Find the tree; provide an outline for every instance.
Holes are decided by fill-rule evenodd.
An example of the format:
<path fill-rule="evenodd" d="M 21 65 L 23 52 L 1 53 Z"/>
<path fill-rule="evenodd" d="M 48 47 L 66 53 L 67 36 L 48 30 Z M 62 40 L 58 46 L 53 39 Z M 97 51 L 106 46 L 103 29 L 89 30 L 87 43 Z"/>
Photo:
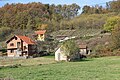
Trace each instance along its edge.
<path fill-rule="evenodd" d="M 91 12 L 90 11 L 91 7 L 86 5 L 86 7 L 85 5 L 82 9 L 82 14 L 86 14 Z"/>
<path fill-rule="evenodd" d="M 8 35 L 10 35 L 10 34 L 12 31 L 13 30 L 7 27 L 1 27 L 0 30 L 0 41 L 5 41 Z"/>
<path fill-rule="evenodd" d="M 89 6 L 85 5 L 82 9 L 82 14 L 99 14 L 108 13 L 108 8 L 105 8 L 101 6 L 97 5 L 90 7 L 92 6 Z M 106 5 L 107 5 L 107 4 L 106 3 Z"/>
<path fill-rule="evenodd" d="M 76 44 L 73 40 L 68 40 L 64 42 L 63 41 L 61 48 L 61 49 L 63 53 L 63 54 L 67 56 L 67 60 L 71 59 L 73 55 L 75 55 L 78 51 L 79 49 Z"/>
<path fill-rule="evenodd" d="M 111 41 L 111 45 L 112 49 L 116 49 L 120 48 L 120 22 L 118 23 L 117 23 L 112 31 Z"/>
<path fill-rule="evenodd" d="M 111 2 L 109 2 L 110 7 L 110 11 L 116 12 L 120 12 L 120 0 L 114 0 Z"/>
<path fill-rule="evenodd" d="M 71 19 L 75 17 L 76 16 L 77 16 L 79 9 L 80 11 L 80 6 L 74 3 L 70 5 L 66 5 L 66 4 L 62 6 L 60 5 L 57 6 L 55 11 L 57 12 L 55 13 L 58 13 L 62 15 L 64 19 Z"/>
<path fill-rule="evenodd" d="M 111 32 L 112 30 L 113 28 L 114 30 L 115 25 L 120 21 L 120 17 L 118 16 L 114 16 L 116 17 L 111 17 L 107 19 L 106 23 L 104 25 L 104 30 L 107 31 Z"/>

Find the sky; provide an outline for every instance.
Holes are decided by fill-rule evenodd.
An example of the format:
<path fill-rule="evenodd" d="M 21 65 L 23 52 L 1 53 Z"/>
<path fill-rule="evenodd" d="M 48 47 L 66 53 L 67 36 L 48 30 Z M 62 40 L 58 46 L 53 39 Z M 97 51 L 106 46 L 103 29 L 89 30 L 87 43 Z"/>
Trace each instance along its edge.
<path fill-rule="evenodd" d="M 82 7 L 85 5 L 88 5 L 93 6 L 91 5 L 95 6 L 93 5 L 97 4 L 105 3 L 113 0 L 0 0 L 0 7 L 6 4 L 7 3 L 23 3 L 36 2 L 40 2 L 44 4 L 57 4 L 55 5 L 60 4 L 70 4 L 75 3 Z M 104 4 L 102 4 L 102 5 L 103 5 Z"/>

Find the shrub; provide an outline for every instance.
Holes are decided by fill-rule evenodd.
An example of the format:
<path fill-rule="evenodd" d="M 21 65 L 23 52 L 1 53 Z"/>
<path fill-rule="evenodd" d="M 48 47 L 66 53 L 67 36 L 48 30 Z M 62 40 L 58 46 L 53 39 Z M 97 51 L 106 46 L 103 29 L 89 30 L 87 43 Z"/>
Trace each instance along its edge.
<path fill-rule="evenodd" d="M 104 25 L 104 30 L 106 31 L 110 31 L 111 32 L 114 28 L 116 24 L 120 21 L 120 17 L 116 16 L 115 17 L 111 17 L 107 19 L 106 23 Z"/>
<path fill-rule="evenodd" d="M 21 66 L 21 64 L 14 64 L 16 65 L 7 66 L 10 68 L 17 68 Z"/>
<path fill-rule="evenodd" d="M 12 30 L 10 28 L 6 27 L 1 27 L 0 30 L 0 41 L 6 40 L 6 37 L 4 37 L 10 34 Z"/>
<path fill-rule="evenodd" d="M 118 23 L 112 31 L 111 40 L 111 47 L 114 51 L 114 49 L 119 49 L 120 47 L 120 25 L 119 27 L 120 24 L 119 22 L 119 25 Z"/>
<path fill-rule="evenodd" d="M 48 56 L 50 54 L 46 51 L 40 51 L 38 55 L 41 56 Z"/>
<path fill-rule="evenodd" d="M 1 49 L 0 52 L 5 53 L 7 52 L 7 49 Z"/>
<path fill-rule="evenodd" d="M 96 46 L 92 53 L 91 52 L 90 57 L 101 57 L 108 56 L 112 56 L 112 50 L 107 46 L 103 45 L 99 45 L 97 46 Z"/>
<path fill-rule="evenodd" d="M 64 42 L 63 42 L 61 46 L 61 49 L 64 55 L 66 55 L 68 60 L 72 59 L 74 57 L 71 57 L 76 55 L 77 52 L 78 54 L 79 49 L 77 45 L 74 40 L 68 40 Z"/>

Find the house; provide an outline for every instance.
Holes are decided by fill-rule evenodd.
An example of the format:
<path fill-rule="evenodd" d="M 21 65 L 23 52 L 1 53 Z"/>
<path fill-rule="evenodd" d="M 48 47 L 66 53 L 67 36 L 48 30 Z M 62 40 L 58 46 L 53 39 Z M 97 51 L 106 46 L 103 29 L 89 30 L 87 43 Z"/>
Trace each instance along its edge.
<path fill-rule="evenodd" d="M 15 57 L 26 56 L 24 57 L 33 56 L 35 53 L 36 55 L 37 47 L 34 41 L 29 38 L 30 37 L 24 36 L 22 36 L 16 35 L 10 38 L 10 39 L 6 41 L 7 45 L 7 56 L 10 57 Z"/>
<path fill-rule="evenodd" d="M 58 61 L 67 61 L 68 59 L 68 58 L 65 54 L 64 56 L 62 49 L 61 51 L 61 47 L 60 47 L 56 50 L 55 55 L 55 60 Z M 75 59 L 78 58 L 76 59 L 80 58 L 80 57 L 79 53 L 77 53 L 71 57 L 71 59 Z"/>
<path fill-rule="evenodd" d="M 77 53 L 74 55 L 72 55 L 71 59 L 78 59 L 86 57 L 86 55 L 89 55 L 90 54 L 90 50 L 88 50 L 88 48 L 86 44 L 81 44 L 79 45 L 79 49 L 78 53 Z M 56 50 L 55 55 L 55 60 L 58 61 L 67 61 L 67 57 L 68 58 L 65 54 L 64 56 L 62 49 L 61 51 L 61 47 L 60 47 Z"/>
<path fill-rule="evenodd" d="M 79 47 L 80 55 L 85 56 L 91 52 L 89 51 L 88 48 L 86 44 L 80 44 Z"/>
<path fill-rule="evenodd" d="M 36 40 L 39 41 L 45 41 L 45 36 L 46 30 L 38 30 L 40 31 L 35 31 Z"/>

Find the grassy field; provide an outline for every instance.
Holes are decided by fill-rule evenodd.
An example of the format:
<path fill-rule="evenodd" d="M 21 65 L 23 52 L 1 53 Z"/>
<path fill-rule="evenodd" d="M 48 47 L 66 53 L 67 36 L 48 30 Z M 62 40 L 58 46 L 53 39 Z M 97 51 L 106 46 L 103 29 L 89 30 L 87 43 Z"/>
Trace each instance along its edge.
<path fill-rule="evenodd" d="M 13 65 L 20 64 L 24 66 L 30 66 L 35 65 L 33 66 L 37 65 L 46 64 L 55 63 L 55 62 L 53 57 L 55 56 L 48 56 L 44 57 L 35 58 L 25 59 L 0 59 L 0 66 L 8 66 Z"/>
<path fill-rule="evenodd" d="M 53 58 L 49 57 L 41 57 L 43 58 L 30 59 L 23 61 L 23 65 L 17 68 L 11 68 L 7 67 L 3 68 L 0 69 L 0 78 L 11 78 L 15 80 L 119 80 L 120 78 L 120 57 L 109 57 L 99 58 L 87 59 L 82 61 L 74 62 L 58 62 L 60 63 L 55 62 Z M 19 60 L 15 62 L 17 63 L 18 61 L 20 64 Z M 38 65 L 41 64 L 43 65 Z M 25 65 L 26 64 L 28 65 Z"/>

